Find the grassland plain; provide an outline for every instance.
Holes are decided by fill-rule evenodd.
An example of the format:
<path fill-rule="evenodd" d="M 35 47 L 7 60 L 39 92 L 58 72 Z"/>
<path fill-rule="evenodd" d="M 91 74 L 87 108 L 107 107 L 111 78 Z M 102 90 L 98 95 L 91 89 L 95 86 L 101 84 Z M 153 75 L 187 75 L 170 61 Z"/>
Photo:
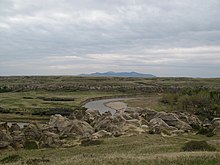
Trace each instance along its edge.
<path fill-rule="evenodd" d="M 77 145 L 73 147 L 66 148 L 31 150 L 10 151 L 8 152 L 0 151 L 0 160 L 4 159 L 10 155 L 18 154 L 21 158 L 16 162 L 7 163 L 11 165 L 30 164 L 31 160 L 39 161 L 37 162 L 41 164 L 56 165 L 72 165 L 76 164 L 89 165 L 104 165 L 102 164 L 117 165 L 138 164 L 143 165 L 147 164 L 160 165 L 180 164 L 185 165 L 220 165 L 220 145 L 215 145 L 218 151 L 212 152 L 203 151 L 193 152 L 183 152 L 182 147 L 186 141 L 193 140 L 206 140 L 208 141 L 219 140 L 219 137 L 215 136 L 216 137 L 209 138 L 199 135 L 186 135 L 179 137 L 178 136 L 172 137 L 163 137 L 160 135 L 152 135 L 140 134 L 142 135 L 132 136 L 128 137 L 124 136 L 116 138 L 108 138 L 104 140 L 103 144 L 91 146 L 83 146 Z M 70 139 L 69 143 L 75 144 L 79 143 L 76 141 L 71 141 Z M 43 161 L 47 160 L 47 162 Z"/>
<path fill-rule="evenodd" d="M 99 97 L 137 97 L 134 99 L 125 101 L 130 107 L 148 107 L 160 111 L 170 111 L 171 109 L 163 104 L 159 103 L 164 94 L 172 92 L 177 92 L 182 89 L 195 89 L 193 88 L 216 90 L 220 90 L 220 79 L 180 78 L 113 78 L 115 77 L 107 78 L 59 76 L 33 76 L 29 77 L 0 77 L 0 106 L 2 111 L 0 117 L 0 121 L 47 121 L 50 116 L 42 115 L 31 115 L 36 112 L 58 108 L 58 113 L 66 109 L 73 111 L 78 108 L 88 100 Z M 219 136 L 208 137 L 200 135 L 193 135 L 189 134 L 180 136 L 169 136 L 165 137 L 160 135 L 142 134 L 134 136 L 123 136 L 115 138 L 109 138 L 103 139 L 103 143 L 99 145 L 89 146 L 81 146 L 79 141 L 74 139 L 67 142 L 74 147 L 52 149 L 48 148 L 36 150 L 28 150 L 22 149 L 18 151 L 0 151 L 0 161 L 12 155 L 18 155 L 18 161 L 6 163 L 10 165 L 29 164 L 67 165 L 78 164 L 86 165 L 89 164 L 109 164 L 113 165 L 120 164 L 146 164 L 161 165 L 178 164 L 187 165 L 194 164 L 203 165 L 220 165 L 220 147 Z M 183 152 L 182 147 L 188 140 L 204 140 L 209 142 L 215 146 L 217 150 L 213 152 L 202 151 L 192 152 Z"/>

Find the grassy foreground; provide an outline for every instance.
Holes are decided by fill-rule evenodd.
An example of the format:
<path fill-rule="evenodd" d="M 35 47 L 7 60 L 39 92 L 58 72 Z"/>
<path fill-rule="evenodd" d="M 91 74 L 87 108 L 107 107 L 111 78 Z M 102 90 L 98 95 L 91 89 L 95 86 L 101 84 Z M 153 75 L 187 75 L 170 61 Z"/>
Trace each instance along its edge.
<path fill-rule="evenodd" d="M 208 138 L 204 136 L 198 135 L 186 135 L 179 137 L 163 137 L 159 135 L 147 135 L 142 134 L 142 135 L 104 139 L 104 143 L 100 145 L 88 146 L 82 146 L 78 145 L 74 147 L 68 148 L 51 149 L 29 150 L 21 150 L 18 152 L 15 151 L 7 152 L 2 151 L 0 155 L 0 160 L 10 155 L 17 154 L 21 157 L 17 162 L 11 163 L 6 163 L 9 165 L 34 164 L 41 163 L 39 164 L 58 165 L 71 165 L 78 164 L 86 165 L 90 164 L 99 165 L 103 165 L 107 164 L 112 165 L 125 164 L 123 165 L 132 164 L 138 165 L 136 164 L 163 165 L 177 164 L 188 165 L 194 164 L 197 165 L 218 165 L 220 162 L 220 142 L 216 143 L 216 139 L 219 139 L 219 137 Z M 183 152 L 182 147 L 188 140 L 201 140 L 201 139 L 210 141 L 213 141 L 213 145 L 218 149 L 214 152 L 201 151 L 195 152 Z M 78 143 L 72 141 L 69 143 Z"/>

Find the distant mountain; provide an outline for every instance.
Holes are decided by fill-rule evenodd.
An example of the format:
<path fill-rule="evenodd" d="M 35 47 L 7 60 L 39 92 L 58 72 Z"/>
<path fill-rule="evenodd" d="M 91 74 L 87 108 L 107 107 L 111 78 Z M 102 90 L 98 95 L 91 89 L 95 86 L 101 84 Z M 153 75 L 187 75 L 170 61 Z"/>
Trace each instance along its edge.
<path fill-rule="evenodd" d="M 134 72 L 106 72 L 102 73 L 96 72 L 97 73 L 85 74 L 81 74 L 78 76 L 83 76 L 98 77 L 139 77 L 148 78 L 157 77 L 151 74 L 145 74 Z"/>

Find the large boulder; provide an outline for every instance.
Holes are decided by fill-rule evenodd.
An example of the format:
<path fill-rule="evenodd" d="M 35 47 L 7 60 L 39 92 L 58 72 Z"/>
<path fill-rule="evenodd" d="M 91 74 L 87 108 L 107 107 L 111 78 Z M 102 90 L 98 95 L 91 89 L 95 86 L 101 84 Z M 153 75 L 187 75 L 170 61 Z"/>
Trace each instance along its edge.
<path fill-rule="evenodd" d="M 5 123 L 0 123 L 0 131 L 3 130 L 9 131 L 7 130 L 9 130 L 9 126 L 8 126 L 7 122 L 3 122 Z"/>
<path fill-rule="evenodd" d="M 155 116 L 159 118 L 160 118 L 166 123 L 170 126 L 175 127 L 180 130 L 186 131 L 187 132 L 192 130 L 192 127 L 190 125 L 185 122 L 180 120 L 177 115 L 173 113 L 160 112 Z"/>
<path fill-rule="evenodd" d="M 87 122 L 92 125 L 94 125 L 101 116 L 101 115 L 98 110 L 96 110 L 88 109 L 87 111 L 86 109 L 85 115 L 84 115 L 82 120 L 86 121 Z"/>
<path fill-rule="evenodd" d="M 4 130 L 0 130 L 0 141 L 5 141 L 11 143 L 12 139 L 12 137 L 8 131 Z"/>
<path fill-rule="evenodd" d="M 40 140 L 40 146 L 43 147 L 48 147 L 55 148 L 59 147 L 63 144 L 59 137 L 59 135 L 52 132 L 46 131 L 44 131 L 42 136 Z"/>
<path fill-rule="evenodd" d="M 166 123 L 160 118 L 154 118 L 150 120 L 149 125 L 150 127 L 149 132 L 153 134 L 159 134 L 163 131 L 166 132 L 170 132 L 176 130 L 178 130 L 174 127 L 170 126 Z"/>
<path fill-rule="evenodd" d="M 64 128 L 63 129 L 60 135 L 60 136 L 71 135 L 75 135 L 80 137 L 84 137 L 88 136 L 88 137 L 94 133 L 95 132 L 93 127 L 88 123 L 84 121 L 79 120 L 75 119 L 77 120 L 72 120 L 69 125 Z"/>
<path fill-rule="evenodd" d="M 9 147 L 10 143 L 6 141 L 0 141 L 0 150 L 5 149 L 7 149 Z"/>
<path fill-rule="evenodd" d="M 19 150 L 19 149 L 23 148 L 23 145 L 25 141 L 26 140 L 25 135 L 22 131 L 14 131 L 10 134 L 12 137 L 12 141 L 11 145 L 15 150 Z"/>
<path fill-rule="evenodd" d="M 29 124 L 28 126 L 24 128 L 22 132 L 23 132 L 24 135 L 27 140 L 39 140 L 42 134 L 42 131 L 41 130 L 36 123 L 32 123 L 34 124 Z"/>
<path fill-rule="evenodd" d="M 140 115 L 148 121 L 149 121 L 154 118 L 155 118 L 158 112 L 154 110 L 147 108 L 146 109 L 140 110 L 139 111 Z"/>
<path fill-rule="evenodd" d="M 11 127 L 9 129 L 10 132 L 19 131 L 21 130 L 20 126 L 16 123 L 12 123 Z"/>
<path fill-rule="evenodd" d="M 82 120 L 85 115 L 86 109 L 87 108 L 81 108 L 83 109 L 74 110 L 74 111 L 69 117 L 69 119 L 74 120 L 74 119 L 81 120 Z"/>
<path fill-rule="evenodd" d="M 100 130 L 105 130 L 112 133 L 115 136 L 119 136 L 123 134 L 123 130 L 122 129 L 124 125 L 126 120 L 125 120 L 121 114 L 117 113 L 114 116 L 110 115 L 105 115 L 105 114 L 100 117 L 100 118 L 94 126 L 95 130 L 99 131 Z"/>
<path fill-rule="evenodd" d="M 63 115 L 57 114 L 56 115 L 52 115 L 50 118 L 49 125 L 50 127 L 55 128 L 59 131 L 57 132 L 63 132 L 64 130 L 65 129 L 71 125 L 71 120 L 67 118 L 62 116 Z"/>
<path fill-rule="evenodd" d="M 179 119 L 187 123 L 193 128 L 198 129 L 202 127 L 202 123 L 200 119 L 195 115 L 185 112 L 186 113 L 180 113 L 182 112 L 178 113 L 178 112 L 176 113 Z"/>

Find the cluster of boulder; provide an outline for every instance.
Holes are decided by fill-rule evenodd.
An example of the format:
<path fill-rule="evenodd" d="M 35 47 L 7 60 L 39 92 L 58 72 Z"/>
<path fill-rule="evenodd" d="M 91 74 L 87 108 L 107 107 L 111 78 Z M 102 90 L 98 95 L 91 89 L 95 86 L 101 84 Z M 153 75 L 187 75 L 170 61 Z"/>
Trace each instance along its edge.
<path fill-rule="evenodd" d="M 212 127 L 213 133 L 220 134 L 220 118 L 216 118 L 211 122 L 202 123 L 198 117 L 192 114 L 187 113 L 175 112 L 176 113 L 158 112 L 150 109 L 134 108 L 129 107 L 122 111 L 118 111 L 113 115 L 109 112 L 101 114 L 96 110 L 77 111 L 67 118 L 58 114 L 51 116 L 50 120 L 48 124 L 43 124 L 31 123 L 23 128 L 20 128 L 18 124 L 14 124 L 9 128 L 6 122 L 0 125 L 0 149 L 11 148 L 17 149 L 24 148 L 30 148 L 34 146 L 35 148 L 48 147 L 64 147 L 66 144 L 66 139 L 96 139 L 108 137 L 117 137 L 123 135 L 132 135 L 144 133 L 168 135 L 170 136 L 175 135 L 192 132 L 196 129 L 203 127 Z"/>

